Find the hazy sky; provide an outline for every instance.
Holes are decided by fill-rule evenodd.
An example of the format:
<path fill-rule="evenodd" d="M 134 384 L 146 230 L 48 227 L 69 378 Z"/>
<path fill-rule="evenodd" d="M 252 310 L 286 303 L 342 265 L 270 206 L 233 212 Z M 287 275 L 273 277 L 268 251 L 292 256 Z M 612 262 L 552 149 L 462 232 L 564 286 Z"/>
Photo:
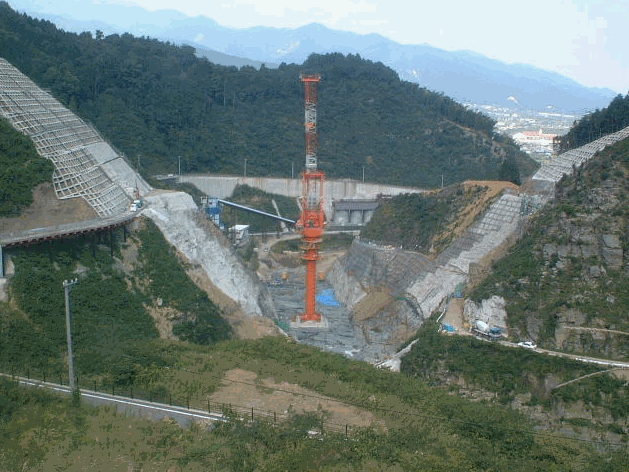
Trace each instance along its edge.
<path fill-rule="evenodd" d="M 138 0 L 90 0 L 94 4 L 104 3 L 135 4 L 148 10 L 169 9 L 177 10 L 191 16 L 204 15 L 225 26 L 243 28 L 254 26 L 265 26 L 294 28 L 316 21 L 334 29 L 362 33 L 378 33 L 400 43 L 425 44 L 448 50 L 466 49 L 510 63 L 524 63 L 559 72 L 570 77 L 587 86 L 607 87 L 624 95 L 629 92 L 629 0 L 532 0 L 517 2 L 502 0 L 453 0 L 447 1 L 405 0 L 321 0 L 310 2 L 298 0 Z M 72 15 L 72 11 L 63 11 L 66 0 L 8 0 L 17 7 L 22 3 L 55 5 L 56 13 Z M 78 3 L 86 0 L 70 0 Z"/>

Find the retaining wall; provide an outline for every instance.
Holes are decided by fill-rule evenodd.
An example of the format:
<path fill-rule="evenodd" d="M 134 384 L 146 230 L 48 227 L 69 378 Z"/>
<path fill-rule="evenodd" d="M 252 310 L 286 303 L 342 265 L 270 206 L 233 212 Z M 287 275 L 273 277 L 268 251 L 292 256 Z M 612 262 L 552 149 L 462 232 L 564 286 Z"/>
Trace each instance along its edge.
<path fill-rule="evenodd" d="M 302 196 L 302 180 L 285 178 L 248 177 L 204 174 L 190 174 L 181 176 L 181 181 L 193 184 L 201 191 L 208 195 L 223 198 L 229 197 L 237 185 L 247 185 L 267 192 L 296 198 Z M 374 199 L 379 195 L 398 195 L 406 193 L 419 193 L 426 192 L 426 190 L 412 187 L 395 186 L 363 182 L 347 179 L 341 180 L 326 180 L 324 186 L 324 210 L 329 220 L 333 218 L 332 201 L 344 199 Z"/>

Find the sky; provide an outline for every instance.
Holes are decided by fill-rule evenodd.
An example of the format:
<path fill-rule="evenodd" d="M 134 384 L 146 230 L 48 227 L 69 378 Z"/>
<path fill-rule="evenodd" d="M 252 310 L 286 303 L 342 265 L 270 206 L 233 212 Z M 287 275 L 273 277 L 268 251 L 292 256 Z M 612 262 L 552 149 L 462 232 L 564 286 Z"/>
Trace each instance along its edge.
<path fill-rule="evenodd" d="M 205 15 L 224 26 L 240 28 L 263 26 L 282 28 L 296 28 L 316 21 L 335 30 L 352 31 L 361 34 L 376 33 L 403 44 L 426 44 L 449 51 L 468 50 L 509 63 L 522 63 L 561 73 L 584 85 L 592 87 L 607 87 L 624 95 L 629 92 L 629 36 L 629 0 L 530 0 L 516 3 L 503 0 L 459 0 L 437 1 L 395 0 L 319 0 L 315 2 L 290 0 L 134 0 L 91 0 L 92 4 L 111 3 L 140 6 L 151 11 L 163 9 L 177 10 L 189 16 Z M 21 3 L 54 5 L 55 13 L 71 15 L 71 3 L 85 0 L 15 0 L 10 3 L 19 8 Z"/>

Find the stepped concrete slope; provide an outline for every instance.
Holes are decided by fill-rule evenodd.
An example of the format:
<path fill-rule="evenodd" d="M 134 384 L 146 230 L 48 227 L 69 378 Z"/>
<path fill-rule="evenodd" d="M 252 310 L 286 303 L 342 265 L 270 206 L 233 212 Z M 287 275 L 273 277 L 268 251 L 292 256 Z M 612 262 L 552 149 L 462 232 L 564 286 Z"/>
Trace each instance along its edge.
<path fill-rule="evenodd" d="M 217 231 L 211 222 L 199 212 L 190 195 L 182 192 L 158 192 L 145 197 L 148 207 L 143 213 L 154 221 L 169 242 L 179 250 L 191 263 L 200 265 L 214 285 L 239 304 L 246 314 L 254 316 L 265 314 L 272 317 L 273 313 L 268 313 L 268 304 L 268 296 L 254 276 L 245 269 L 227 242 L 222 243 Z"/>
<path fill-rule="evenodd" d="M 354 241 L 346 255 L 337 261 L 329 274 L 329 280 L 333 285 L 338 298 L 350 307 L 359 302 L 372 287 L 383 287 L 391 291 L 392 295 L 412 300 L 415 311 L 420 318 L 425 319 L 447 298 L 451 296 L 459 285 L 466 282 L 471 264 L 479 262 L 520 230 L 525 217 L 523 213 L 527 197 L 505 192 L 485 212 L 458 240 L 451 245 L 433 262 L 421 254 Z"/>
<path fill-rule="evenodd" d="M 570 175 L 574 170 L 593 157 L 595 153 L 614 143 L 629 137 L 629 126 L 617 132 L 606 135 L 579 148 L 573 149 L 559 155 L 550 162 L 543 165 L 538 170 L 531 179 L 538 181 L 548 181 L 554 183 L 558 182 L 564 175 Z"/>
<path fill-rule="evenodd" d="M 136 189 L 144 195 L 152 189 L 102 138 L 94 128 L 76 116 L 48 93 L 40 89 L 29 79 L 4 59 L 0 58 L 0 115 L 7 119 L 13 127 L 30 137 L 33 141 L 39 154 L 43 157 L 50 159 L 54 165 L 53 182 L 56 194 L 59 199 L 80 197 L 85 199 L 102 218 L 126 211 Z"/>
<path fill-rule="evenodd" d="M 469 272 L 470 264 L 479 262 L 486 256 L 503 244 L 509 238 L 520 231 L 525 218 L 524 212 L 526 197 L 504 192 L 466 232 L 437 258 L 438 269 L 417 278 L 416 282 L 408 289 L 408 293 L 415 298 L 424 316 L 429 316 L 443 301 L 454 293 L 458 285 L 466 282 Z"/>

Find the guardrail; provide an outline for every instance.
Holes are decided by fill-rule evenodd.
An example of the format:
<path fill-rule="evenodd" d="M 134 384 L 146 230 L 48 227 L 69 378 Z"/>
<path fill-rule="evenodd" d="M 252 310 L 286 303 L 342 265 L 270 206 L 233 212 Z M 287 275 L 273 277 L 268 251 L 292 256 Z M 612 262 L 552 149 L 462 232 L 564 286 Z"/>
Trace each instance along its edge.
<path fill-rule="evenodd" d="M 80 222 L 12 232 L 0 233 L 0 246 L 5 247 L 46 240 L 59 238 L 64 236 L 89 232 L 110 227 L 120 226 L 137 217 L 139 213 L 131 212 L 126 212 L 121 214 L 105 218 L 96 219 Z"/>
<path fill-rule="evenodd" d="M 100 383 L 92 379 L 77 376 L 76 388 L 93 391 L 94 392 L 174 406 L 191 410 L 207 411 L 209 415 L 221 415 L 225 419 L 234 418 L 252 421 L 265 421 L 275 424 L 290 421 L 295 416 L 287 412 L 283 413 L 235 404 L 216 402 L 209 399 L 201 400 L 197 398 L 193 398 L 191 393 L 174 393 L 160 389 L 146 389 L 133 384 L 121 385 L 115 382 Z M 5 373 L 0 375 L 25 378 L 29 380 L 35 380 L 47 383 L 44 387 L 52 385 L 57 382 L 62 386 L 69 385 L 68 375 L 66 371 L 29 368 L 16 369 L 12 366 L 0 366 Z M 344 424 L 333 422 L 320 417 L 315 426 L 311 427 L 310 434 L 324 434 L 328 432 L 343 434 L 348 437 L 355 433 L 359 428 L 348 423 Z"/>

